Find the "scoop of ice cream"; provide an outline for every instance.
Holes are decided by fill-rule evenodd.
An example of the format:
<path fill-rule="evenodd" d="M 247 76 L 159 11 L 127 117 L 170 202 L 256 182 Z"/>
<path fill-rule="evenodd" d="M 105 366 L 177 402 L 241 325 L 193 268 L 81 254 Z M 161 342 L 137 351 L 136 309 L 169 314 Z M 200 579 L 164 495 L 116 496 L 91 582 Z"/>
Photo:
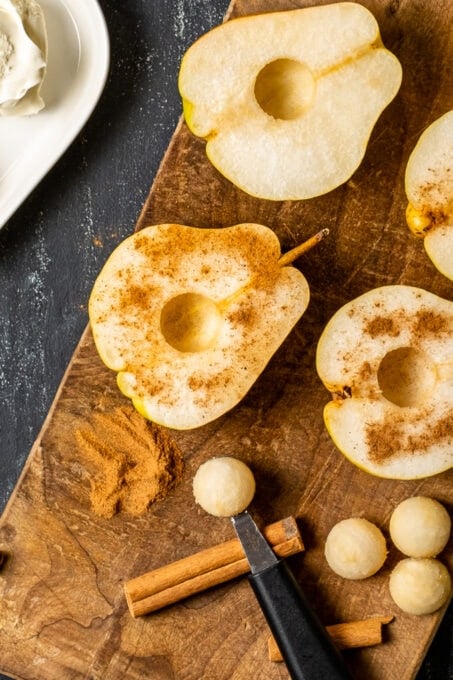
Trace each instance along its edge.
<path fill-rule="evenodd" d="M 33 0 L 0 0 L 0 116 L 23 115 L 28 115 L 36 113 L 44 107 L 44 102 L 40 94 L 40 89 L 45 75 L 47 51 L 47 39 L 44 15 L 40 6 Z"/>

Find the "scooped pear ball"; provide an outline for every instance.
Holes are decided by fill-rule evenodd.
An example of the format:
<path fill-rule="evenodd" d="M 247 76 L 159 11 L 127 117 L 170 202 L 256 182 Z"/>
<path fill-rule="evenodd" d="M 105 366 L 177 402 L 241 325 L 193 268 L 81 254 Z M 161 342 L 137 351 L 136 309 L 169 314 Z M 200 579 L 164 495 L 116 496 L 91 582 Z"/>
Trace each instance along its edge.
<path fill-rule="evenodd" d="M 439 502 L 431 498 L 422 496 L 414 496 L 403 501 L 396 507 L 391 516 L 389 528 L 392 541 L 399 550 L 406 555 L 413 557 L 433 557 L 440 553 L 446 545 L 450 536 L 451 522 L 448 512 Z"/>
<path fill-rule="evenodd" d="M 364 579 L 376 573 L 381 567 L 386 559 L 387 551 L 385 538 L 378 527 L 364 518 L 351 518 L 340 521 L 333 527 L 327 537 L 325 545 L 325 557 L 332 570 L 343 578 L 354 580 Z"/>
<path fill-rule="evenodd" d="M 391 597 L 401 610 L 409 614 L 422 615 L 433 613 L 443 606 L 448 601 L 451 591 L 451 579 L 447 568 L 438 560 L 431 558 L 406 558 L 398 563 L 390 575 L 389 586 Z"/>
<path fill-rule="evenodd" d="M 216 457 L 205 462 L 198 469 L 193 480 L 193 491 L 196 502 L 209 514 L 220 517 L 227 517 L 235 515 L 245 510 L 253 499 L 255 492 L 255 479 L 249 467 L 241 461 L 232 457 Z"/>

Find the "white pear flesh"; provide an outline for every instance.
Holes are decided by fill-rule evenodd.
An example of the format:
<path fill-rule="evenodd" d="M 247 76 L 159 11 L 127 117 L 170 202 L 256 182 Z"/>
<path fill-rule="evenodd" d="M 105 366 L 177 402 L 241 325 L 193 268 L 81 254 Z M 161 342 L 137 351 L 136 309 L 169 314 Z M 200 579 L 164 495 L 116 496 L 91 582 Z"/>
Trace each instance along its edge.
<path fill-rule="evenodd" d="M 398 562 L 390 574 L 389 583 L 390 595 L 399 608 L 406 613 L 414 615 L 428 615 L 436 611 L 446 604 L 451 597 L 452 589 L 451 577 L 446 566 L 435 558 L 413 558 L 409 557 Z"/>
<path fill-rule="evenodd" d="M 248 466 L 242 461 L 232 457 L 226 456 L 209 459 L 198 468 L 193 480 L 193 492 L 195 500 L 207 513 L 219 517 L 230 517 L 244 511 L 250 504 L 255 494 L 256 486 L 253 474 Z"/>
<path fill-rule="evenodd" d="M 416 558 L 428 558 L 437 556 L 444 549 L 448 542 L 451 530 L 451 521 L 448 512 L 444 506 L 435 499 L 424 496 L 412 496 L 399 503 L 392 513 L 389 525 L 389 532 L 392 540 L 398 550 L 408 556 Z"/>
<path fill-rule="evenodd" d="M 348 180 L 362 161 L 372 129 L 383 110 L 396 95 L 401 83 L 402 71 L 398 59 L 382 45 L 378 25 L 374 17 L 365 7 L 352 3 L 338 3 L 330 5 L 264 14 L 231 20 L 207 33 L 189 48 L 182 60 L 179 81 L 186 122 L 194 134 L 207 139 L 206 152 L 213 165 L 235 185 L 254 196 L 272 200 L 300 200 L 327 193 Z"/>
<path fill-rule="evenodd" d="M 425 237 L 424 242 L 425 249 L 430 259 L 438 270 L 449 279 L 453 280 L 453 217 L 450 217 L 448 225 L 437 227 L 429 232 Z"/>
<path fill-rule="evenodd" d="M 424 246 L 429 257 L 438 270 L 447 277 L 453 280 L 453 110 L 436 119 L 421 135 L 408 160 L 405 176 L 405 189 L 409 203 L 406 215 L 408 225 L 414 233 L 424 237 Z"/>
<path fill-rule="evenodd" d="M 351 301 L 336 312 L 323 330 L 317 347 L 316 364 L 318 375 L 334 398 L 324 408 L 325 425 L 337 447 L 355 465 L 376 476 L 399 479 L 424 478 L 453 467 L 453 303 L 420 288 L 402 285 L 391 285 L 374 289 Z"/>
<path fill-rule="evenodd" d="M 210 422 L 232 408 L 243 398 L 307 307 L 309 299 L 309 287 L 303 274 L 293 266 L 280 266 L 280 244 L 274 232 L 260 224 L 242 224 L 220 229 L 204 229 L 172 224 L 149 226 L 127 238 L 113 251 L 96 280 L 89 300 L 89 314 L 94 340 L 100 356 L 107 366 L 118 373 L 117 384 L 141 414 L 153 421 L 175 429 L 191 429 Z"/>
<path fill-rule="evenodd" d="M 380 569 L 384 563 L 387 555 L 386 541 L 381 531 L 375 524 L 361 517 L 352 517 L 340 521 L 332 527 L 326 539 L 324 551 L 326 560 L 332 570 L 341 577 L 353 580 L 360 580 L 370 577 Z"/>

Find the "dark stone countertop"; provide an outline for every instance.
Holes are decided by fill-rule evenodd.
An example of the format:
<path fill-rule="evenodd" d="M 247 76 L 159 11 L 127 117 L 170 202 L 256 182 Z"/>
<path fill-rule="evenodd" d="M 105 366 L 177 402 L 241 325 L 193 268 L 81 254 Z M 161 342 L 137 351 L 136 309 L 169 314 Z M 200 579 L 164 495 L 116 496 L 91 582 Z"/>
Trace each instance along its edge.
<path fill-rule="evenodd" d="M 188 45 L 211 26 L 220 23 L 227 7 L 227 0 L 100 0 L 111 40 L 111 65 L 106 87 L 91 118 L 58 162 L 0 231 L 0 511 L 5 507 L 87 321 L 87 300 L 93 282 L 101 266 L 115 245 L 132 231 L 181 112 L 181 105 L 177 90 L 177 75 L 181 56 Z M 452 612 L 451 607 L 437 635 L 417 680 L 453 680 Z"/>

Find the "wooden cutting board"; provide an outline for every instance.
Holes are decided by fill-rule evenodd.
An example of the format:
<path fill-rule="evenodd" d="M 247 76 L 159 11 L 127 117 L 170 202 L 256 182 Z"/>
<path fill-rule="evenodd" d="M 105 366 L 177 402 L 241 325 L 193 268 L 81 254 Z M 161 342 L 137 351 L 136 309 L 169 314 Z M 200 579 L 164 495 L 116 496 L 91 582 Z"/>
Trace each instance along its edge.
<path fill-rule="evenodd" d="M 330 238 L 298 262 L 311 286 L 311 303 L 306 313 L 241 404 L 214 423 L 189 433 L 166 433 L 182 449 L 185 459 L 185 478 L 168 497 L 138 519 L 123 513 L 102 520 L 90 510 L 88 473 L 74 435 L 82 425 L 93 425 L 93 413 L 111 414 L 126 403 L 116 388 L 115 376 L 103 366 L 96 353 L 89 329 L 82 337 L 48 417 L 1 520 L 0 545 L 9 555 L 0 577 L 0 671 L 27 680 L 151 678 L 155 680 L 269 680 L 288 677 L 284 667 L 267 661 L 267 628 L 246 580 L 240 579 L 146 617 L 132 619 L 123 596 L 123 581 L 232 536 L 229 521 L 207 517 L 193 505 L 190 482 L 200 462 L 216 454 L 235 454 L 252 464 L 259 486 L 253 509 L 258 520 L 267 523 L 290 514 L 298 516 L 307 551 L 291 563 L 309 598 L 326 624 L 378 615 L 396 616 L 386 630 L 385 642 L 376 647 L 345 653 L 355 678 L 371 680 L 413 679 L 444 612 L 420 618 L 402 614 L 388 598 L 388 579 L 391 567 L 401 557 L 391 545 L 386 565 L 376 576 L 361 582 L 342 581 L 329 570 L 323 558 L 323 541 L 335 521 L 353 515 L 364 516 L 380 525 L 387 536 L 390 512 L 402 498 L 420 493 L 451 503 L 452 471 L 422 481 L 408 482 L 377 479 L 353 467 L 336 449 L 325 430 L 321 412 L 329 396 L 314 372 L 315 344 L 327 320 L 343 303 L 376 286 L 392 283 L 416 284 L 451 300 L 452 284 L 433 269 L 420 241 L 412 238 L 405 225 L 404 169 L 409 154 L 424 127 L 453 106 L 451 73 L 453 4 L 448 0 L 369 0 L 365 3 L 378 19 L 385 44 L 400 58 L 405 73 L 401 91 L 377 122 L 363 162 L 349 182 L 325 196 L 307 201 L 274 203 L 248 197 L 221 177 L 206 160 L 203 141 L 193 138 L 182 122 L 176 131 L 136 228 L 158 222 L 176 222 L 201 227 L 221 227 L 247 221 L 264 223 L 277 232 L 284 252 L 322 227 L 330 227 Z M 231 16 L 316 4 L 302 0 L 236 0 L 230 9 Z M 453 570 L 452 542 L 441 558 Z"/>

